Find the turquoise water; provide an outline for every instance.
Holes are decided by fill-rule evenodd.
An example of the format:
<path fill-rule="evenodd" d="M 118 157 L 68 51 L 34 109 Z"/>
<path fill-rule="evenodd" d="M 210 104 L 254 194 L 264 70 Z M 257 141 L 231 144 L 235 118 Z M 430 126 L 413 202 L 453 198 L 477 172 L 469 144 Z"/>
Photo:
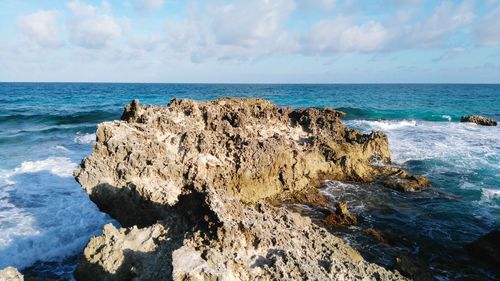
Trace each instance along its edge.
<path fill-rule="evenodd" d="M 113 221 L 107 216 L 99 212 L 71 176 L 72 171 L 83 157 L 90 153 L 96 124 L 108 120 L 118 119 L 125 104 L 138 97 L 145 104 L 166 104 L 173 97 L 206 100 L 222 97 L 259 97 L 268 99 L 282 106 L 299 107 L 331 107 L 347 112 L 346 124 L 364 131 L 381 130 L 388 134 L 394 162 L 416 173 L 428 176 L 433 186 L 432 191 L 410 194 L 404 194 L 374 186 L 353 185 L 331 182 L 325 192 L 336 199 L 346 200 L 353 211 L 363 218 L 360 226 L 339 230 L 340 234 L 369 259 L 389 266 L 396 250 L 420 255 L 432 269 L 435 279 L 493 279 L 486 266 L 470 260 L 462 249 L 463 245 L 500 226 L 500 127 L 482 127 L 458 122 L 461 115 L 479 114 L 500 120 L 500 85 L 240 85 L 166 84 L 25 83 L 0 83 L 0 230 L 0 268 L 10 265 L 23 268 L 25 272 L 55 276 L 71 277 L 76 258 L 90 237 L 99 233 L 104 224 Z M 379 245 L 359 234 L 359 227 L 373 227 L 390 230 L 409 242 L 397 249 Z"/>

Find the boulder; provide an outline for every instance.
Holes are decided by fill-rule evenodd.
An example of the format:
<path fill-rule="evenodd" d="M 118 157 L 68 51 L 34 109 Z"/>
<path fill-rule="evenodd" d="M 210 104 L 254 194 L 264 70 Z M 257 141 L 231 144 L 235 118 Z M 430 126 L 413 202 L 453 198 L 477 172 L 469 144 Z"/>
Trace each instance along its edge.
<path fill-rule="evenodd" d="M 497 126 L 497 121 L 494 120 L 486 117 L 477 115 L 472 115 L 474 116 L 462 116 L 460 120 L 460 122 L 468 122 L 475 123 L 479 125 L 486 126 Z"/>

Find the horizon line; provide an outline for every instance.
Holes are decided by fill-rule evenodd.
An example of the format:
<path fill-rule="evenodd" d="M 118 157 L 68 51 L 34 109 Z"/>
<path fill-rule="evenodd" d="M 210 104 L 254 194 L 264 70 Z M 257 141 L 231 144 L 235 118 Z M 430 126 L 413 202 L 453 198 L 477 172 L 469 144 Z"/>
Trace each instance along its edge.
<path fill-rule="evenodd" d="M 42 84 L 169 84 L 173 85 L 178 84 L 205 85 L 500 85 L 500 82 L 141 82 L 135 81 L 131 82 L 93 81 L 0 81 L 3 84 L 12 84 L 16 83 L 23 84 L 31 84 L 35 83 Z"/>

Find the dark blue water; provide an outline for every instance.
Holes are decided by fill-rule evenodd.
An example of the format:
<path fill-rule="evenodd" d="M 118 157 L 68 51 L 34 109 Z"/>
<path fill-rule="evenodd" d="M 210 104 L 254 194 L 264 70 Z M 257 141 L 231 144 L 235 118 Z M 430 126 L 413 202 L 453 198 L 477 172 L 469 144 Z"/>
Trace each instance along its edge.
<path fill-rule="evenodd" d="M 0 225 L 0 268 L 10 265 L 44 274 L 70 277 L 75 264 L 74 257 L 79 254 L 90 237 L 99 233 L 105 223 L 113 221 L 98 211 L 72 177 L 72 171 L 83 157 L 90 153 L 96 124 L 108 120 L 118 119 L 125 104 L 138 97 L 145 104 L 167 104 L 173 97 L 208 100 L 220 97 L 258 97 L 270 100 L 282 106 L 299 107 L 332 107 L 347 112 L 346 123 L 363 131 L 382 130 L 388 134 L 394 162 L 415 172 L 429 177 L 434 191 L 414 194 L 403 194 L 391 191 L 354 185 L 347 187 L 338 183 L 331 183 L 327 191 L 332 196 L 346 200 L 356 213 L 363 217 L 363 226 L 392 229 L 415 244 L 403 249 L 420 255 L 430 264 L 437 279 L 452 279 L 472 277 L 490 278 L 481 266 L 468 266 L 462 246 L 500 225 L 500 127 L 485 127 L 457 122 L 461 115 L 480 114 L 500 120 L 500 85 L 217 85 L 195 84 L 105 84 L 83 83 L 0 83 Z M 382 254 L 390 250 L 366 242 L 363 237 L 356 236 L 355 228 L 342 234 L 357 248 L 368 247 L 380 263 L 390 263 L 391 256 Z"/>

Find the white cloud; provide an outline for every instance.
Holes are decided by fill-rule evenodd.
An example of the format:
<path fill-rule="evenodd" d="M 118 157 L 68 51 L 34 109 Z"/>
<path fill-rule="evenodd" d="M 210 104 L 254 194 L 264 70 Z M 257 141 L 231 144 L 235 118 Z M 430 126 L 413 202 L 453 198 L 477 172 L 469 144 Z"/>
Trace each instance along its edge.
<path fill-rule="evenodd" d="M 71 12 L 71 16 L 68 23 L 69 38 L 72 43 L 79 46 L 92 49 L 101 48 L 105 46 L 114 39 L 119 37 L 122 33 L 124 21 L 115 18 L 110 15 L 110 5 L 105 1 L 100 7 L 87 4 L 77 1 L 70 1 L 67 5 Z"/>
<path fill-rule="evenodd" d="M 164 0 L 138 0 L 136 6 L 139 10 L 146 11 L 153 11 L 162 8 L 165 2 Z"/>
<path fill-rule="evenodd" d="M 458 47 L 457 48 L 453 48 L 445 52 L 439 56 L 433 59 L 432 61 L 437 62 L 450 60 L 458 56 L 464 52 L 466 48 Z"/>
<path fill-rule="evenodd" d="M 297 6 L 298 6 L 300 10 L 305 9 L 319 9 L 327 11 L 332 10 L 336 5 L 336 0 L 296 0 Z"/>
<path fill-rule="evenodd" d="M 483 19 L 479 21 L 475 27 L 475 32 L 476 38 L 480 45 L 487 46 L 494 46 L 500 43 L 500 7 L 497 7 Z"/>
<path fill-rule="evenodd" d="M 422 48 L 435 47 L 443 44 L 449 36 L 458 30 L 470 24 L 474 17 L 474 9 L 470 1 L 465 1 L 458 5 L 448 2 L 443 2 L 437 6 L 432 15 L 428 18 L 420 22 L 401 32 L 394 30 L 396 42 L 393 42 L 396 48 Z"/>
<path fill-rule="evenodd" d="M 41 46 L 46 47 L 55 47 L 61 45 L 62 41 L 61 43 L 59 36 L 58 19 L 59 13 L 55 11 L 42 10 L 28 15 L 22 16 L 18 19 L 18 24 L 21 30 L 26 37 L 30 40 Z"/>
<path fill-rule="evenodd" d="M 350 19 L 344 17 L 340 17 L 334 20 L 326 20 L 315 24 L 306 36 L 302 38 L 303 50 L 306 54 L 324 54 L 344 52 L 370 52 L 379 50 L 383 48 L 387 40 L 388 36 L 387 30 L 379 23 L 374 21 L 369 21 L 359 25 L 353 24 Z"/>
<path fill-rule="evenodd" d="M 244 47 L 254 47 L 262 44 L 267 41 L 274 40 L 285 32 L 284 25 L 290 14 L 295 7 L 293 0 L 280 0 L 270 1 L 264 0 L 252 1 L 238 0 L 232 3 L 220 6 L 211 6 L 209 12 L 210 16 L 213 20 L 211 26 L 217 43 L 223 45 L 234 45 Z"/>
<path fill-rule="evenodd" d="M 270 1 L 266 0 L 250 1 L 239 0 L 230 3 L 220 2 L 209 2 L 201 12 L 198 6 L 192 6 L 187 18 L 181 21 L 169 20 L 167 23 L 168 41 L 174 50 L 188 53 L 192 62 L 201 62 L 213 57 L 220 60 L 245 60 L 267 55 L 279 51 L 288 52 L 293 44 L 288 36 L 285 25 L 295 6 L 293 0 L 282 0 Z"/>

